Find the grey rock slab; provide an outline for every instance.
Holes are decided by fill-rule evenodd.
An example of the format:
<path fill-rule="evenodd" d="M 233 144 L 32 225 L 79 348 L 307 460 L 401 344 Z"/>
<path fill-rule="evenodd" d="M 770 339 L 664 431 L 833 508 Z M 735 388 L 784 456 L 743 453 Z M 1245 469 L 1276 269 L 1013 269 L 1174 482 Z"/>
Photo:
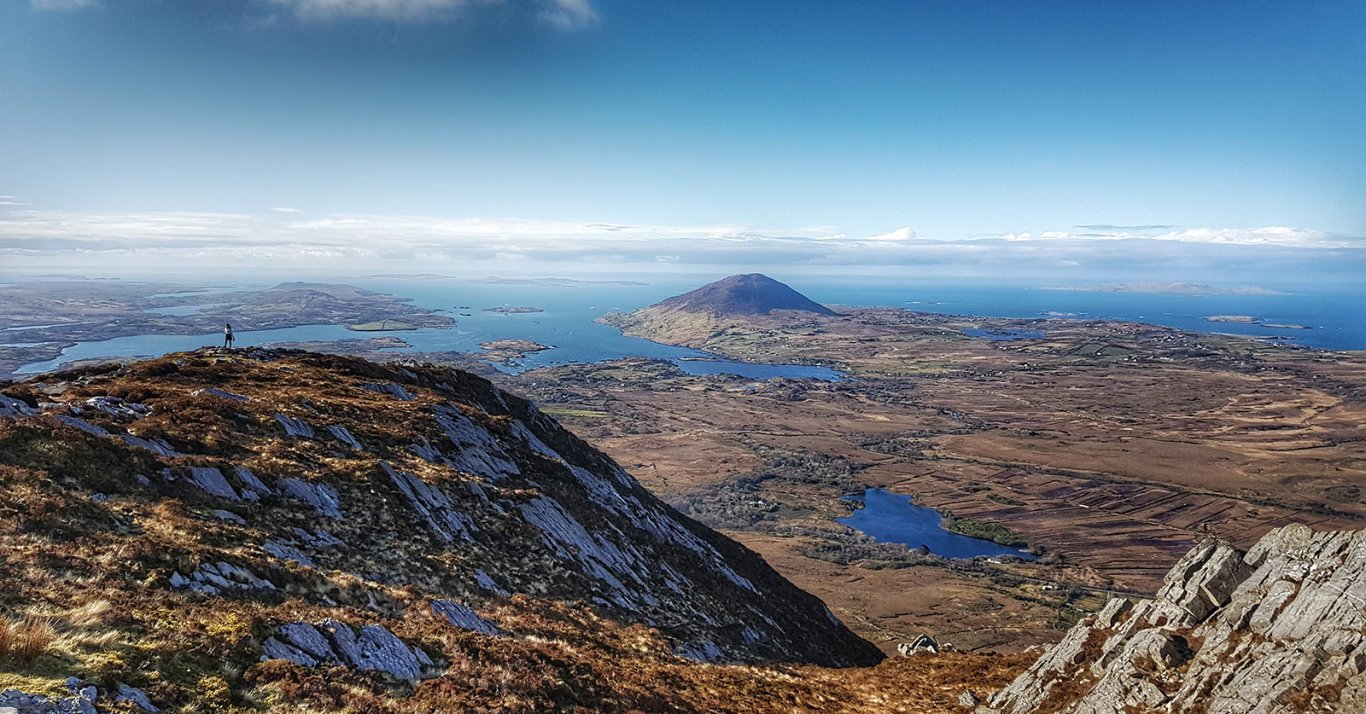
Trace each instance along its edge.
<path fill-rule="evenodd" d="M 101 427 L 92 424 L 80 418 L 66 415 L 58 415 L 56 418 L 62 423 L 98 437 L 108 437 L 112 435 L 109 432 Z"/>
<path fill-rule="evenodd" d="M 307 423 L 298 418 L 279 413 L 274 414 L 275 420 L 282 426 L 287 436 L 311 439 L 315 438 L 315 432 Z"/>
<path fill-rule="evenodd" d="M 383 672 L 400 679 L 415 681 L 423 677 L 424 667 L 422 660 L 416 653 L 418 648 L 410 647 L 386 628 L 376 624 L 362 626 L 358 632 L 347 625 L 329 618 L 320 624 L 319 629 L 328 636 L 333 650 L 342 662 L 356 669 Z M 424 652 L 423 658 L 430 660 Z"/>
<path fill-rule="evenodd" d="M 243 499 L 254 502 L 259 500 L 263 496 L 270 495 L 274 492 L 250 470 L 240 465 L 234 467 L 234 474 L 239 486 Z"/>
<path fill-rule="evenodd" d="M 291 530 L 298 541 L 307 546 L 316 550 L 329 550 L 345 548 L 346 543 L 326 530 L 320 529 L 312 532 L 296 527 Z"/>
<path fill-rule="evenodd" d="M 118 693 L 115 698 L 115 703 L 129 702 L 133 704 L 143 711 L 152 714 L 156 714 L 161 710 L 153 704 L 145 693 L 140 689 L 129 686 L 123 683 L 118 683 Z"/>
<path fill-rule="evenodd" d="M 457 509 L 447 494 L 438 486 L 427 484 L 413 475 L 396 470 L 387 462 L 380 462 L 381 469 L 407 501 L 410 507 L 420 515 L 427 524 L 429 529 L 448 542 L 459 540 L 473 542 L 472 533 L 478 530 L 473 521 L 467 514 Z"/>
<path fill-rule="evenodd" d="M 329 485 L 309 482 L 291 477 L 287 477 L 279 480 L 277 485 L 285 495 L 311 505 L 317 513 L 326 517 L 336 519 L 341 519 L 340 498 L 336 490 Z"/>
<path fill-rule="evenodd" d="M 199 489 L 211 495 L 231 501 L 240 501 L 241 499 L 218 468 L 211 467 L 189 467 L 189 482 Z"/>
<path fill-rule="evenodd" d="M 41 412 L 31 407 L 26 403 L 20 400 L 1 394 L 0 395 L 0 417 L 38 416 Z"/>
<path fill-rule="evenodd" d="M 345 426 L 339 425 L 330 425 L 325 427 L 331 436 L 351 450 L 359 451 L 364 450 L 363 446 L 349 431 Z"/>
<path fill-rule="evenodd" d="M 300 622 L 281 625 L 278 629 L 278 633 L 286 639 L 288 643 L 310 655 L 320 661 L 337 661 L 337 656 L 327 638 L 312 624 Z"/>
<path fill-rule="evenodd" d="M 462 603 L 452 600 L 446 599 L 431 602 L 431 607 L 433 611 L 455 627 L 488 635 L 496 635 L 500 634 L 496 627 L 481 617 L 472 609 Z"/>
<path fill-rule="evenodd" d="M 320 661 L 294 646 L 283 642 L 271 636 L 263 644 L 263 661 L 272 659 L 285 660 L 306 667 L 316 667 Z"/>
<path fill-rule="evenodd" d="M 417 397 L 409 392 L 400 385 L 391 382 L 389 383 L 370 383 L 362 384 L 361 388 L 366 390 L 383 394 L 387 394 L 401 401 L 412 401 Z"/>
<path fill-rule="evenodd" d="M 118 397 L 106 396 L 97 396 L 86 399 L 83 403 L 83 408 L 102 412 L 119 421 L 128 422 L 142 418 L 150 414 L 152 410 L 149 406 L 138 403 L 128 402 Z"/>
<path fill-rule="evenodd" d="M 315 563 L 306 555 L 293 545 L 274 540 L 266 540 L 261 548 L 270 555 L 276 558 L 293 562 L 308 567 L 315 567 Z"/>
<path fill-rule="evenodd" d="M 229 511 L 220 509 L 212 510 L 212 515 L 216 518 L 220 520 L 233 523 L 239 525 L 246 525 L 246 521 L 241 516 Z"/>
<path fill-rule="evenodd" d="M 121 437 L 128 445 L 150 451 L 160 456 L 171 458 L 181 456 L 178 452 L 166 442 L 160 438 L 146 439 L 132 435 L 122 435 Z"/>

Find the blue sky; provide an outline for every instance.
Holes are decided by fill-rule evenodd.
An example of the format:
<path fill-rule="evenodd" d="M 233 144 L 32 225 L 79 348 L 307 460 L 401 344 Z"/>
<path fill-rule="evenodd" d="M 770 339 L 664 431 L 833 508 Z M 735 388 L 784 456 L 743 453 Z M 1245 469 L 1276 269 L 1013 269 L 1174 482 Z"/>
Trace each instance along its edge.
<path fill-rule="evenodd" d="M 179 264 L 426 265 L 481 261 L 540 269 L 552 266 L 786 265 L 811 270 L 899 269 L 986 276 L 1010 267 L 1038 276 L 1243 280 L 1328 273 L 1345 280 L 1366 271 L 1366 2 L 1045 3 L 993 2 L 727 2 L 647 0 L 8 0 L 0 3 L 0 260 L 10 266 Z"/>

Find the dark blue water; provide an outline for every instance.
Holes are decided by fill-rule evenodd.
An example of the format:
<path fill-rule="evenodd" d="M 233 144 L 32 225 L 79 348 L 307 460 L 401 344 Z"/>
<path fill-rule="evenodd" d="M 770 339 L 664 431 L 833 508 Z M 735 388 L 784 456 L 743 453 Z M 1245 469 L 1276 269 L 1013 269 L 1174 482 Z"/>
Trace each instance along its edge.
<path fill-rule="evenodd" d="M 1060 317 L 1066 318 L 1120 320 L 1155 324 L 1196 332 L 1213 332 L 1272 338 L 1319 349 L 1362 350 L 1366 348 L 1366 279 L 1355 285 L 1314 285 L 1276 286 L 1287 294 L 1259 295 L 1182 295 L 1046 289 L 1026 286 L 947 285 L 858 281 L 834 278 L 808 285 L 803 291 L 816 302 L 863 306 L 885 306 L 945 314 L 1019 318 Z M 1214 315 L 1251 315 L 1264 323 L 1301 325 L 1312 329 L 1285 329 L 1256 324 L 1214 323 L 1203 318 Z"/>
<path fill-rule="evenodd" d="M 902 544 L 914 549 L 923 545 L 936 555 L 952 558 L 970 558 L 980 556 L 996 557 L 1009 555 L 1029 559 L 1035 556 L 1010 546 L 1003 546 L 992 541 L 962 535 L 943 529 L 941 515 L 933 509 L 914 505 L 911 497 L 880 489 L 866 489 L 862 499 L 863 507 L 856 510 L 851 516 L 836 519 L 837 522 L 863 532 L 880 542 Z"/>

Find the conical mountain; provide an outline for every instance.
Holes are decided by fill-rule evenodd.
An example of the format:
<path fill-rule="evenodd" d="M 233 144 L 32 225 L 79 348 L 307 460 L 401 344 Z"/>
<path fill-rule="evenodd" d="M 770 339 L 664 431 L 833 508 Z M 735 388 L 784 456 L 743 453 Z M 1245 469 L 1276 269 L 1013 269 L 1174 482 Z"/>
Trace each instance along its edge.
<path fill-rule="evenodd" d="M 837 314 L 815 302 L 783 283 L 761 274 L 754 273 L 731 276 L 708 284 L 686 293 L 664 300 L 651 307 L 697 313 L 708 313 L 720 316 L 766 315 L 779 310 L 806 312 L 829 316 Z"/>

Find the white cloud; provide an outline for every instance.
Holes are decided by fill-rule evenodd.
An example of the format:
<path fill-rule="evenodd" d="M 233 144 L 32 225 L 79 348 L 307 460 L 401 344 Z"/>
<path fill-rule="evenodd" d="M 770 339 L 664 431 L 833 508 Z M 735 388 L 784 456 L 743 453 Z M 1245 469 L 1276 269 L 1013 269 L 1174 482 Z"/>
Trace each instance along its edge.
<path fill-rule="evenodd" d="M 576 31 L 597 23 L 598 17 L 589 0 L 268 0 L 303 21 L 372 20 L 405 23 L 418 23 L 430 21 L 451 21 L 467 11 L 496 6 L 509 7 L 563 31 Z"/>
<path fill-rule="evenodd" d="M 321 20 L 342 18 L 351 19 L 376 19 L 406 22 L 413 22 L 448 16 L 453 11 L 469 5 L 468 0 L 271 0 L 274 4 L 284 7 L 302 19 Z"/>
<path fill-rule="evenodd" d="M 945 273 L 976 270 L 980 275 L 1141 270 L 1171 280 L 1178 273 L 1195 267 L 1220 276 L 1236 265 L 1250 265 L 1248 275 L 1273 274 L 1294 263 L 1332 264 L 1336 269 L 1366 272 L 1366 240 L 1305 229 L 1267 228 L 1110 231 L 1101 234 L 1044 230 L 946 241 L 918 235 L 908 227 L 866 237 L 850 237 L 831 226 L 763 227 L 742 224 L 664 224 L 532 220 L 515 218 L 445 218 L 413 215 L 329 215 L 316 217 L 269 209 L 258 214 L 212 212 L 124 212 L 124 213 L 43 211 L 0 207 L 0 266 L 85 264 L 99 266 L 273 265 L 289 269 L 329 268 L 342 265 L 446 265 L 457 271 L 463 263 L 494 262 L 569 265 L 788 266 L 791 269 L 921 269 Z M 1181 272 L 1181 280 L 1200 276 Z"/>
<path fill-rule="evenodd" d="M 598 19 L 588 0 L 546 0 L 547 7 L 539 13 L 538 17 L 543 21 L 564 31 L 571 31 L 581 29 L 595 24 Z"/>
<path fill-rule="evenodd" d="M 916 237 L 915 231 L 908 227 L 901 227 L 892 231 L 885 233 L 868 237 L 866 240 L 871 241 L 907 241 Z"/>
<path fill-rule="evenodd" d="M 31 9 L 39 11 L 68 11 L 102 7 L 100 0 L 31 0 Z"/>
<path fill-rule="evenodd" d="M 1218 245 L 1267 246 L 1279 246 L 1311 249 L 1356 248 L 1366 247 L 1364 238 L 1343 235 L 1312 229 L 1276 226 L 1241 228 L 1191 228 L 1183 229 L 1170 226 L 1081 226 L 1089 230 L 1082 233 L 1054 230 L 1045 231 L 1037 234 L 1026 232 L 973 237 L 973 240 L 996 239 L 1014 242 L 1066 241 L 1083 240 L 1096 241 L 1147 240 Z"/>
<path fill-rule="evenodd" d="M 50 11 L 86 10 L 86 8 L 100 7 L 104 7 L 104 3 L 99 0 L 31 0 L 30 6 L 33 10 Z"/>

